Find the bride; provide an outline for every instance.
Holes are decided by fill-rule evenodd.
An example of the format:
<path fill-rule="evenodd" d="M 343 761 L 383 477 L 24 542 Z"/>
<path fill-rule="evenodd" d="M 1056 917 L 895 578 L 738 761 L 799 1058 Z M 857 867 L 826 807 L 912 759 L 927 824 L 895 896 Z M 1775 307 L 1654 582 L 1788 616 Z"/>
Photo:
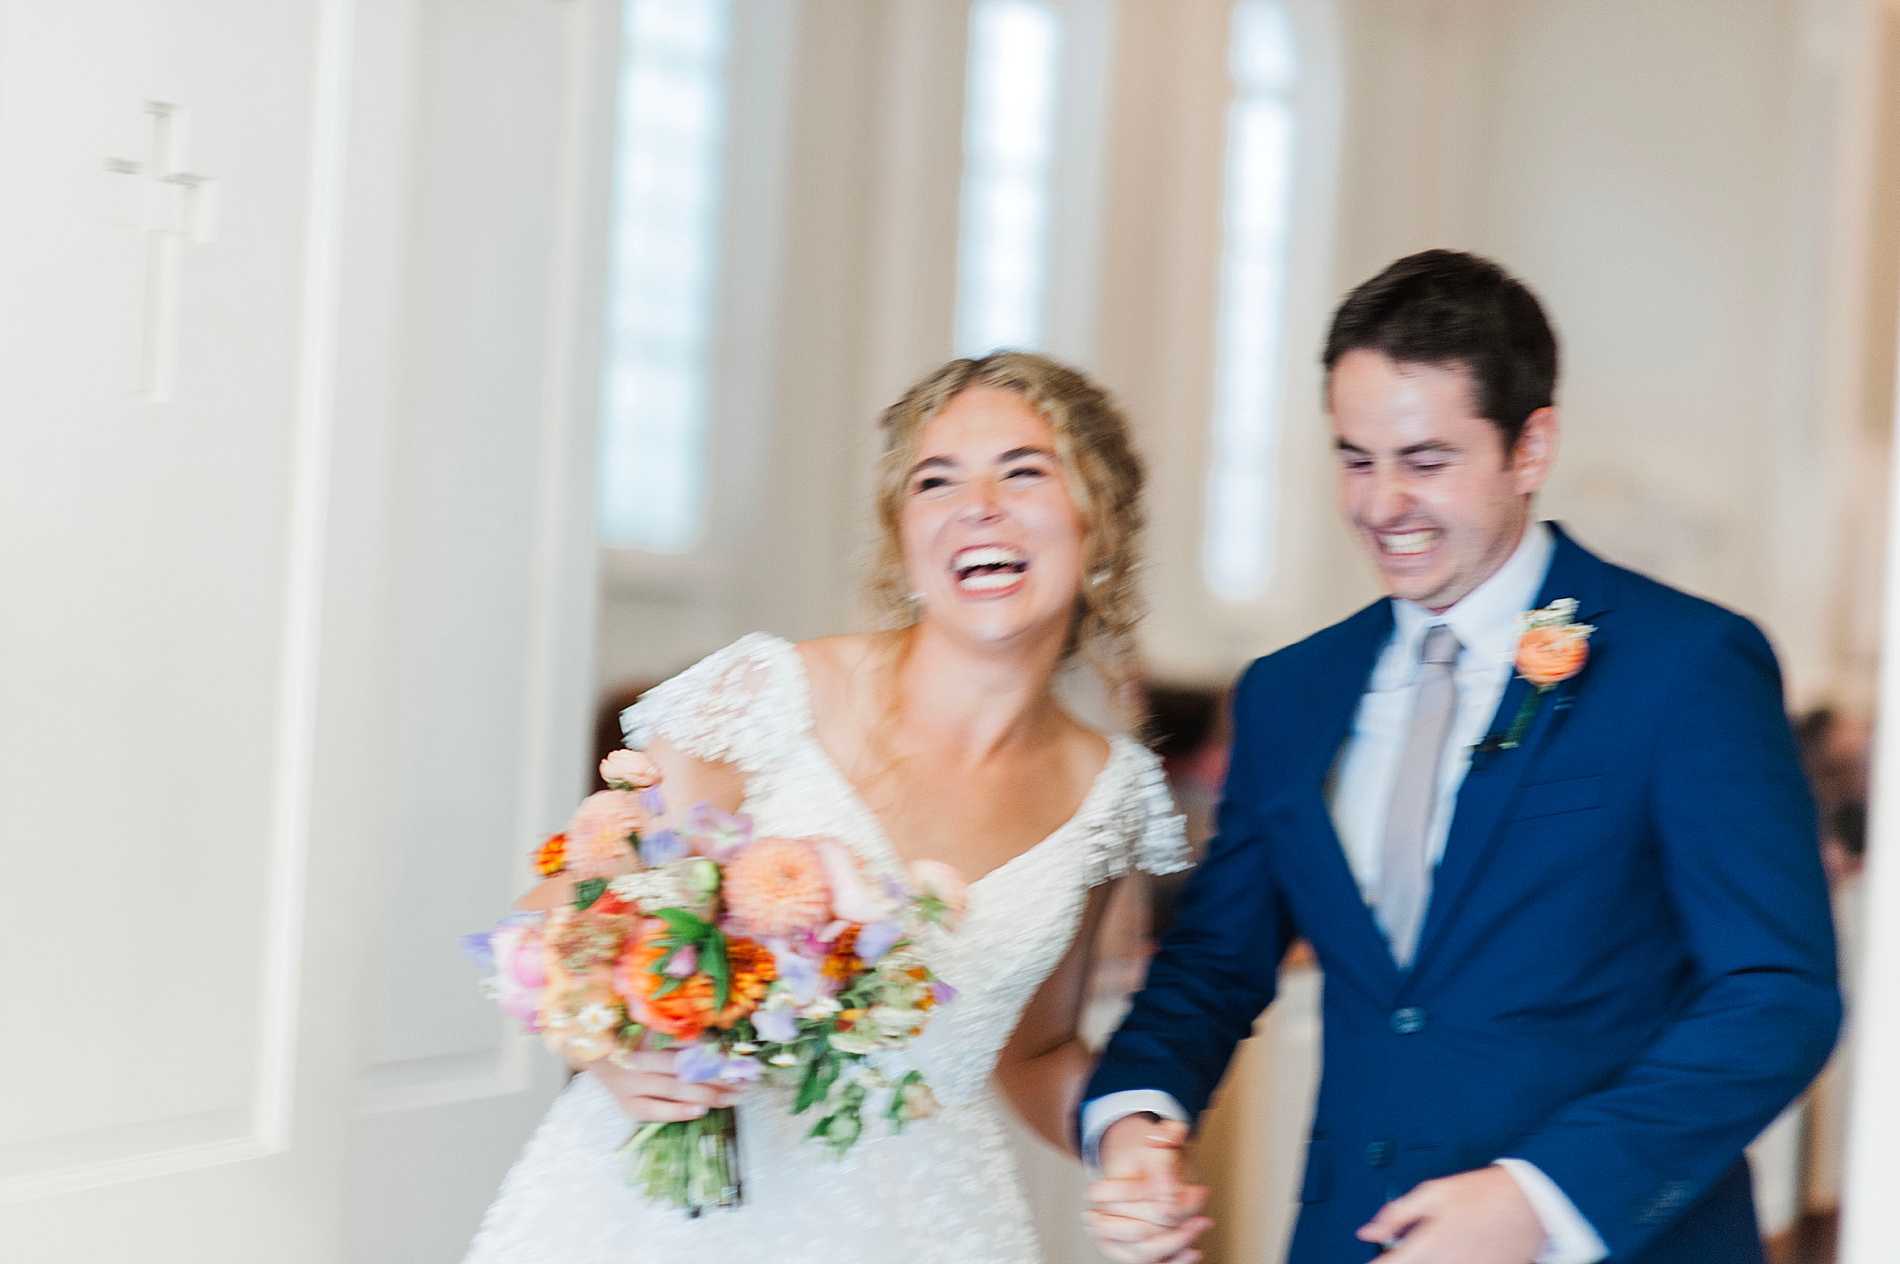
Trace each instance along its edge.
<path fill-rule="evenodd" d="M 764 835 L 837 837 L 877 876 L 900 880 L 912 860 L 938 859 L 971 878 L 968 916 L 954 935 L 930 926 L 918 946 L 960 994 L 908 1052 L 944 1104 L 937 1117 L 861 1144 L 839 1161 L 803 1140 L 808 1124 L 790 1113 L 789 1089 L 688 1084 L 671 1075 L 672 1052 L 581 1066 L 508 1175 L 473 1244 L 466 1264 L 676 1264 L 707 1259 L 844 1264 L 1033 1264 L 1040 1256 L 1000 1114 L 997 1090 L 1040 1135 L 1063 1149 L 1091 1057 L 1078 1035 L 1093 943 L 1111 883 L 1136 867 L 1161 874 L 1185 867 L 1188 855 L 1154 756 L 1131 737 L 1105 738 L 1068 715 L 1055 696 L 1056 675 L 1075 655 L 1087 656 L 1117 694 L 1125 693 L 1128 638 L 1138 614 L 1134 580 L 1142 473 L 1122 416 L 1106 394 L 1082 375 L 1035 354 L 1003 353 L 950 363 L 919 383 L 885 413 L 876 502 L 880 538 L 870 592 L 900 630 L 794 644 L 753 633 L 651 691 L 623 717 L 628 740 L 658 761 L 674 815 L 700 801 L 750 814 Z M 616 1155 L 635 1121 L 684 1120 L 737 1100 L 745 1206 L 693 1218 L 649 1203 L 625 1185 Z M 524 908 L 551 908 L 569 897 L 555 878 L 523 900 Z"/>

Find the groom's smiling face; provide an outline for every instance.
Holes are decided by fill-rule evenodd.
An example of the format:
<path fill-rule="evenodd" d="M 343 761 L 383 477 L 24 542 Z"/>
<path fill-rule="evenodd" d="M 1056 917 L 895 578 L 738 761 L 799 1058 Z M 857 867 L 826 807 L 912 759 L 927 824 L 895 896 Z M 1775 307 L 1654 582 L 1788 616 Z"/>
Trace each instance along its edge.
<path fill-rule="evenodd" d="M 1341 504 L 1390 595 L 1441 611 L 1455 604 L 1498 570 L 1518 546 L 1530 518 L 1531 498 L 1547 478 L 1558 435 L 1554 408 L 1533 412 L 1513 449 L 1507 449 L 1504 431 L 1478 413 L 1471 374 L 1462 364 L 1416 364 L 1397 361 L 1375 350 L 1350 350 L 1335 363 L 1328 385 L 1328 400 L 1340 465 Z"/>

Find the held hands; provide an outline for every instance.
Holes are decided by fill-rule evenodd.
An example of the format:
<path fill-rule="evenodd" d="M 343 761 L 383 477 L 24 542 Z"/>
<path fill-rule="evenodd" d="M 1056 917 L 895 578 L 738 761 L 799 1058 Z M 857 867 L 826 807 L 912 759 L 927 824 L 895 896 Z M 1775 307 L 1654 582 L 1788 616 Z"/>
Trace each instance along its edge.
<path fill-rule="evenodd" d="M 1422 1183 L 1403 1196 L 1385 1205 L 1373 1220 L 1357 1232 L 1360 1239 L 1387 1247 L 1380 1261 L 1392 1264 L 1531 1264 L 1543 1250 L 1546 1234 L 1543 1224 L 1511 1174 L 1501 1167 L 1494 1166 Z"/>
<path fill-rule="evenodd" d="M 1090 1209 L 1084 1213 L 1084 1224 L 1103 1254 L 1116 1264 L 1197 1264 L 1202 1252 L 1193 1245 L 1212 1222 L 1199 1213 L 1208 1193 L 1205 1187 L 1186 1185 L 1182 1170 L 1182 1149 L 1188 1133 L 1185 1124 L 1140 1113 L 1115 1121 L 1102 1136 L 1099 1151 L 1102 1178 L 1089 1188 Z"/>
<path fill-rule="evenodd" d="M 577 1068 L 592 1074 L 614 1096 L 625 1113 L 636 1122 L 679 1122 L 703 1117 L 710 1109 L 732 1105 L 741 1087 L 717 1082 L 691 1083 L 680 1080 L 672 1070 L 676 1053 L 672 1051 L 631 1053 L 623 1059 L 624 1066 L 602 1060 Z"/>

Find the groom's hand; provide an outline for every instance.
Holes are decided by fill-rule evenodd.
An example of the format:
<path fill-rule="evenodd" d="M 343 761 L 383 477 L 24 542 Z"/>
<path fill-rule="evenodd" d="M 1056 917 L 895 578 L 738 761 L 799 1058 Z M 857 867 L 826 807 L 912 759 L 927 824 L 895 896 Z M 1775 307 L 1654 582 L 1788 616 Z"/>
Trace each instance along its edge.
<path fill-rule="evenodd" d="M 1387 1204 L 1358 1234 L 1359 1239 L 1389 1247 L 1380 1264 L 1531 1264 L 1543 1250 L 1547 1231 L 1509 1171 L 1494 1166 L 1420 1184 L 1404 1196 Z"/>
<path fill-rule="evenodd" d="M 1104 1255 L 1117 1264 L 1196 1264 L 1202 1254 L 1194 1244 L 1212 1222 L 1197 1214 L 1206 1200 L 1207 1189 L 1185 1183 L 1182 1168 L 1182 1149 L 1188 1133 L 1185 1124 L 1144 1114 L 1117 1120 L 1103 1135 L 1097 1148 L 1102 1178 L 1089 1188 L 1090 1210 L 1084 1213 L 1084 1224 Z"/>

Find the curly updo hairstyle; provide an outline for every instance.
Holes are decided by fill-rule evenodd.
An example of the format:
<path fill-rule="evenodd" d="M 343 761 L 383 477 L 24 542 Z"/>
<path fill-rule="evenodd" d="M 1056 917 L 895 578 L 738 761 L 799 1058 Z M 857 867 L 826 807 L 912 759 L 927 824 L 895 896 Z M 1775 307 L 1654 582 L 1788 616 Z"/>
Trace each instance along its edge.
<path fill-rule="evenodd" d="M 1145 610 L 1137 582 L 1140 537 L 1145 524 L 1143 463 L 1134 448 L 1127 419 L 1107 391 L 1079 371 L 1039 354 L 1006 350 L 977 359 L 955 359 L 919 381 L 882 415 L 875 504 L 878 534 L 868 580 L 869 598 L 886 627 L 907 628 L 920 618 L 904 563 L 900 523 L 905 495 L 924 427 L 963 391 L 982 385 L 1015 392 L 1052 427 L 1058 463 L 1083 525 L 1084 576 L 1064 656 L 1082 655 L 1101 675 L 1118 707 L 1127 708 L 1133 661 L 1133 633 Z"/>

